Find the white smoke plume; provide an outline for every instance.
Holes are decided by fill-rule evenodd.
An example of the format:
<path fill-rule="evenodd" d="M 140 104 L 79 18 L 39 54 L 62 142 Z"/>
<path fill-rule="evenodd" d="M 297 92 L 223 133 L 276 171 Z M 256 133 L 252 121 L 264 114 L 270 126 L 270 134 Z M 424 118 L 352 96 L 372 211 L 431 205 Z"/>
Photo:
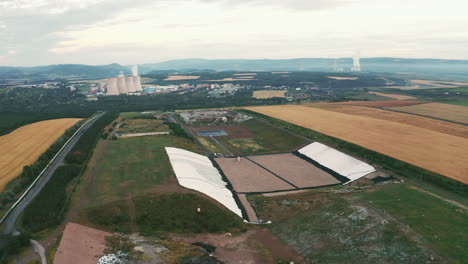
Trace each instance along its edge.
<path fill-rule="evenodd" d="M 133 65 L 132 70 L 133 77 L 134 76 L 138 76 L 138 65 L 134 64 L 136 65 Z"/>

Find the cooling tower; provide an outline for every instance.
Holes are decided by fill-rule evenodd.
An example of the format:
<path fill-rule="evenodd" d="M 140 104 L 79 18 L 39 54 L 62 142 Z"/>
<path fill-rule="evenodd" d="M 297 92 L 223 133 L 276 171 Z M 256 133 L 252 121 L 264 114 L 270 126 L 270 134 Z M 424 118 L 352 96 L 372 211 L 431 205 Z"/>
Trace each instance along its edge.
<path fill-rule="evenodd" d="M 120 94 L 126 94 L 128 93 L 126 85 L 126 80 L 124 76 L 120 76 L 118 77 L 117 78 L 117 87 Z"/>
<path fill-rule="evenodd" d="M 134 86 L 133 76 L 130 76 L 126 77 L 126 84 L 127 90 L 129 93 L 133 93 L 137 91 L 136 90 Z"/>
<path fill-rule="evenodd" d="M 117 78 L 109 78 L 108 81 L 107 91 L 107 95 L 119 95 L 119 91 L 117 87 Z"/>
<path fill-rule="evenodd" d="M 138 92 L 142 92 L 143 90 L 142 91 L 141 81 L 141 77 L 139 76 L 133 76 L 133 85 L 137 93 Z"/>

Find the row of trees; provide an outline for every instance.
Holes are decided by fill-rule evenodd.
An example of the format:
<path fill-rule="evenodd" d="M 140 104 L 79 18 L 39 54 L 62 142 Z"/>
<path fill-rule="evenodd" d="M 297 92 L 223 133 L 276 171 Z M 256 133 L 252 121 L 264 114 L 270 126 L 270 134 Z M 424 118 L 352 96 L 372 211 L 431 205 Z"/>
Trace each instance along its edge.
<path fill-rule="evenodd" d="M 60 224 L 66 214 L 68 206 L 68 201 L 71 194 L 67 192 L 67 188 L 72 180 L 79 176 L 86 167 L 87 163 L 100 136 L 106 126 L 110 124 L 118 117 L 118 113 L 106 113 L 103 117 L 99 118 L 92 126 L 85 131 L 71 151 L 65 158 L 66 164 L 58 168 L 52 176 L 50 180 L 33 201 L 25 210 L 22 217 L 22 228 L 28 232 L 33 233 L 40 231 L 44 229 L 56 226 Z"/>
<path fill-rule="evenodd" d="M 22 173 L 17 177 L 13 180 L 8 183 L 2 193 L 0 193 L 0 209 L 4 208 L 13 202 L 17 196 L 21 193 L 30 185 L 49 162 L 57 153 L 64 144 L 82 124 L 82 122 L 79 122 L 72 127 L 65 131 L 65 133 L 40 156 L 37 161 L 30 165 L 24 167 Z"/>

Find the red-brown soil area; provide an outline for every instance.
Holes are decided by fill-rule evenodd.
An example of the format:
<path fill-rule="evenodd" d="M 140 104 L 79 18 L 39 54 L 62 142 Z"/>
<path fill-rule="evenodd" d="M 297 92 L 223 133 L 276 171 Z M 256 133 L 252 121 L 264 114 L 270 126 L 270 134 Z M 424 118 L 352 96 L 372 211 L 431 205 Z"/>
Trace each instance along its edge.
<path fill-rule="evenodd" d="M 336 184 L 340 183 L 338 180 L 328 173 L 316 167 L 312 164 L 290 153 L 284 154 L 250 156 L 247 158 L 258 164 L 291 183 L 300 188 L 315 187 Z"/>
<path fill-rule="evenodd" d="M 112 235 L 109 233 L 73 223 L 68 223 L 64 232 L 58 249 L 53 260 L 55 264 L 68 264 L 72 263 L 89 264 L 95 264 L 99 258 L 104 255 L 105 243 L 105 237 Z"/>
<path fill-rule="evenodd" d="M 228 133 L 230 138 L 250 138 L 254 137 L 254 134 L 250 131 L 244 127 L 240 126 L 210 126 L 208 127 L 200 127 L 192 128 L 196 131 L 206 131 L 219 130 L 223 130 Z"/>
<path fill-rule="evenodd" d="M 295 187 L 289 184 L 246 158 L 240 158 L 239 162 L 237 158 L 216 158 L 215 160 L 231 183 L 236 191 L 241 193 L 264 192 L 271 192 L 275 191 L 295 189 Z"/>
<path fill-rule="evenodd" d="M 239 263 L 246 264 L 250 264 L 277 263 L 278 260 L 288 263 L 292 262 L 297 263 L 307 263 L 294 249 L 283 242 L 277 237 L 267 228 L 251 230 L 239 235 L 231 236 L 224 234 L 192 234 L 188 235 L 182 234 L 170 234 L 172 240 L 188 243 L 201 242 L 216 246 L 216 250 L 213 255 L 227 264 L 235 264 Z"/>

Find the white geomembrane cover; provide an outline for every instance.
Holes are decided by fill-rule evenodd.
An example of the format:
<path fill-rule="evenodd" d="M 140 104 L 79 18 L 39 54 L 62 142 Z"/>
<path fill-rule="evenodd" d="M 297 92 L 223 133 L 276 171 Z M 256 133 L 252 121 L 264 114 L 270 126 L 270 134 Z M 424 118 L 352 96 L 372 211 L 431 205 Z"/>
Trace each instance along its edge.
<path fill-rule="evenodd" d="M 221 179 L 222 177 L 218 170 L 214 167 L 210 159 L 202 155 L 181 149 L 170 147 L 165 147 L 166 151 L 169 157 L 170 161 L 179 183 L 181 186 L 198 191 L 205 194 L 218 201 L 231 211 L 242 217 L 242 213 L 234 199 L 231 191 L 226 187 L 227 183 Z"/>
<path fill-rule="evenodd" d="M 375 168 L 367 164 L 341 152 L 320 143 L 316 142 L 310 144 L 305 147 L 297 150 L 302 154 L 324 166 L 349 179 L 350 179 L 349 183 L 365 176 L 370 173 L 376 171 Z"/>

